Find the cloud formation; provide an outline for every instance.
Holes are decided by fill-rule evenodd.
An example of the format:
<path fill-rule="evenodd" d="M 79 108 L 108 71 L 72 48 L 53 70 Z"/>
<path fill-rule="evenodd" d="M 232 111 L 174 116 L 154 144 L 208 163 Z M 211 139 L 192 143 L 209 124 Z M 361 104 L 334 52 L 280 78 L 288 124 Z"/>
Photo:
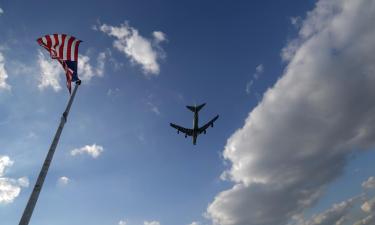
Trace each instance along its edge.
<path fill-rule="evenodd" d="M 65 71 L 57 60 L 52 59 L 41 51 L 39 49 L 38 58 L 38 63 L 40 70 L 40 74 L 38 88 L 41 90 L 51 87 L 55 92 L 61 91 L 61 79 L 64 80 L 65 85 Z M 104 73 L 106 57 L 106 52 L 102 52 L 98 54 L 96 61 L 97 64 L 96 68 L 90 64 L 90 57 L 87 55 L 79 54 L 78 63 L 78 76 L 82 81 L 86 82 L 90 81 L 94 77 L 102 77 Z"/>
<path fill-rule="evenodd" d="M 160 31 L 153 32 L 154 40 L 150 40 L 140 35 L 137 29 L 128 25 L 128 23 L 124 23 L 119 26 L 113 26 L 105 24 L 101 24 L 99 28 L 95 28 L 110 36 L 114 37 L 113 47 L 127 56 L 131 61 L 133 63 L 141 65 L 144 73 L 154 75 L 158 75 L 160 71 L 160 67 L 157 59 L 164 58 L 164 53 L 162 49 L 159 44 L 162 42 L 166 41 L 166 35 Z"/>
<path fill-rule="evenodd" d="M 254 73 L 252 78 L 246 85 L 246 93 L 249 94 L 251 93 L 251 90 L 255 82 L 255 80 L 259 79 L 261 75 L 262 75 L 264 71 L 264 67 L 263 64 L 259 64 L 255 69 L 255 73 Z"/>
<path fill-rule="evenodd" d="M 371 198 L 373 199 L 368 200 L 363 203 L 361 207 L 362 211 L 367 212 L 365 213 L 370 213 L 370 212 L 374 211 L 375 207 L 374 209 L 375 205 L 375 198 Z"/>
<path fill-rule="evenodd" d="M 78 72 L 79 78 L 83 81 L 90 81 L 93 77 L 97 76 L 98 77 L 102 77 L 104 73 L 105 66 L 106 54 L 105 52 L 100 52 L 97 57 L 96 62 L 97 66 L 95 67 L 90 64 L 90 57 L 87 55 L 79 55 L 78 64 Z"/>
<path fill-rule="evenodd" d="M 320 0 L 302 23 L 298 38 L 290 43 L 283 51 L 284 59 L 289 61 L 284 73 L 274 86 L 265 93 L 261 102 L 250 113 L 243 127 L 235 132 L 227 141 L 223 155 L 231 165 L 223 176 L 235 183 L 233 187 L 218 194 L 207 209 L 207 215 L 215 224 L 226 225 L 279 225 L 286 224 L 295 216 L 314 205 L 324 192 L 326 186 L 336 178 L 342 174 L 350 153 L 355 149 L 368 149 L 374 146 L 375 134 L 375 91 L 375 30 L 372 25 L 375 20 L 375 2 L 370 0 Z"/>
<path fill-rule="evenodd" d="M 62 75 L 63 77 L 63 69 L 59 63 L 55 60 L 50 59 L 50 57 L 49 57 L 44 54 L 39 49 L 38 54 L 38 63 L 40 70 L 40 74 L 38 88 L 41 90 L 43 90 L 49 87 L 50 87 L 56 92 L 60 91 L 61 89 L 60 80 Z"/>
<path fill-rule="evenodd" d="M 24 177 L 22 177 L 18 179 L 9 178 L 4 176 L 6 169 L 12 166 L 15 163 L 7 156 L 1 156 L 0 154 L 0 204 L 6 204 L 11 203 L 15 200 L 14 199 L 18 197 L 21 191 L 21 188 L 29 186 L 29 182 L 28 178 Z"/>
<path fill-rule="evenodd" d="M 71 150 L 70 154 L 73 156 L 79 155 L 86 154 L 90 155 L 92 158 L 98 158 L 104 150 L 104 148 L 103 147 L 99 145 L 94 144 L 92 145 L 85 145 L 84 147 L 78 148 Z"/>
<path fill-rule="evenodd" d="M 368 225 L 373 224 L 375 223 L 375 219 L 374 215 L 371 215 L 367 216 L 364 218 L 354 223 L 353 225 Z"/>
<path fill-rule="evenodd" d="M 311 220 L 305 221 L 302 220 L 297 223 L 297 225 L 340 225 L 344 223 L 347 219 L 347 215 L 348 215 L 355 204 L 360 198 L 361 197 L 355 197 L 334 205 L 329 209 L 322 213 L 312 216 Z"/>
<path fill-rule="evenodd" d="M 144 221 L 144 225 L 160 225 L 160 222 L 156 221 L 150 221 L 152 222 Z"/>
<path fill-rule="evenodd" d="M 120 220 L 118 224 L 119 225 L 127 225 L 127 222 L 124 220 Z"/>
<path fill-rule="evenodd" d="M 1 89 L 6 90 L 10 90 L 11 87 L 6 81 L 8 77 L 8 74 L 5 68 L 5 59 L 2 53 L 0 51 L 0 91 Z M 0 13 L 1 15 L 1 10 Z"/>
<path fill-rule="evenodd" d="M 366 189 L 371 189 L 375 188 L 375 177 L 369 177 L 367 181 L 366 179 L 366 181 L 362 183 L 362 187 Z"/>

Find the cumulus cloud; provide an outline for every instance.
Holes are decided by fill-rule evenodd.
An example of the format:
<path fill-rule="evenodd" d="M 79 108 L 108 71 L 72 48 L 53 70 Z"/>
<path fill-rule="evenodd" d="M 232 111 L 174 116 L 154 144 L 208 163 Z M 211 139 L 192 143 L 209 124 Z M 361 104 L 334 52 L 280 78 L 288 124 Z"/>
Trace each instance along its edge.
<path fill-rule="evenodd" d="M 74 149 L 70 152 L 72 156 L 80 155 L 85 154 L 87 154 L 94 158 L 96 158 L 100 156 L 100 155 L 104 150 L 104 148 L 103 147 L 99 145 L 94 144 L 92 145 L 86 145 L 83 147 Z"/>
<path fill-rule="evenodd" d="M 372 25 L 375 20 L 375 2 L 371 0 L 320 0 L 302 23 L 298 38 L 291 42 L 294 47 L 288 53 L 288 64 L 282 77 L 265 93 L 261 102 L 249 114 L 243 127 L 235 132 L 227 141 L 223 155 L 226 160 L 230 162 L 230 168 L 223 174 L 234 183 L 233 187 L 218 194 L 207 208 L 207 215 L 215 224 L 226 225 L 275 225 L 286 224 L 294 216 L 313 206 L 320 197 L 329 183 L 342 174 L 350 153 L 357 149 L 369 149 L 375 145 L 375 106 L 373 102 L 375 94 L 375 30 Z"/>
<path fill-rule="evenodd" d="M 38 87 L 41 90 L 43 90 L 49 87 L 50 87 L 56 92 L 60 90 L 61 90 L 60 79 L 60 78 L 63 74 L 63 70 L 61 66 L 56 60 L 52 60 L 44 54 L 39 49 L 38 56 L 38 63 L 40 70 L 40 75 Z"/>
<path fill-rule="evenodd" d="M 150 221 L 152 222 L 144 221 L 144 225 L 160 225 L 160 222 L 156 221 Z"/>
<path fill-rule="evenodd" d="M 15 200 L 14 199 L 18 197 L 21 191 L 21 188 L 24 188 L 29 186 L 29 181 L 27 177 L 22 177 L 18 179 L 9 178 L 4 176 L 6 169 L 12 166 L 14 162 L 7 156 L 1 156 L 0 154 L 0 204 L 6 204 L 11 203 Z"/>
<path fill-rule="evenodd" d="M 114 48 L 123 53 L 130 59 L 133 63 L 141 65 L 144 73 L 149 74 L 157 75 L 160 71 L 160 67 L 157 59 L 164 58 L 164 53 L 162 49 L 159 44 L 167 39 L 166 38 L 165 34 L 159 31 L 153 31 L 154 41 L 148 39 L 140 35 L 137 29 L 128 25 L 128 23 L 124 23 L 119 26 L 114 26 L 103 24 L 96 29 L 101 31 L 106 34 L 115 38 L 113 44 Z"/>
<path fill-rule="evenodd" d="M 11 87 L 6 81 L 8 77 L 8 74 L 5 68 L 5 59 L 2 53 L 0 51 L 0 91 L 1 89 L 6 90 L 10 90 Z M 1 8 L 0 10 L 0 15 L 1 13 Z"/>
<path fill-rule="evenodd" d="M 362 187 L 366 189 L 371 189 L 375 188 L 375 177 L 369 177 L 367 181 L 366 179 L 366 181 L 362 183 Z"/>
<path fill-rule="evenodd" d="M 38 63 L 40 70 L 41 75 L 39 79 L 38 89 L 43 90 L 50 87 L 57 92 L 61 90 L 61 79 L 63 79 L 65 85 L 65 73 L 62 67 L 58 61 L 53 59 L 46 55 L 41 51 L 39 49 L 38 58 Z M 90 81 L 94 77 L 99 77 L 103 76 L 104 71 L 105 67 L 106 53 L 102 52 L 98 54 L 96 61 L 97 65 L 96 68 L 90 64 L 90 57 L 87 55 L 79 54 L 78 63 L 78 75 L 81 80 L 86 82 Z"/>
<path fill-rule="evenodd" d="M 105 66 L 106 54 L 105 52 L 102 52 L 98 54 L 96 61 L 97 66 L 95 67 L 90 64 L 90 57 L 87 55 L 79 55 L 78 64 L 78 74 L 81 80 L 84 81 L 90 81 L 93 77 L 97 76 L 98 77 L 102 77 L 104 73 Z"/>

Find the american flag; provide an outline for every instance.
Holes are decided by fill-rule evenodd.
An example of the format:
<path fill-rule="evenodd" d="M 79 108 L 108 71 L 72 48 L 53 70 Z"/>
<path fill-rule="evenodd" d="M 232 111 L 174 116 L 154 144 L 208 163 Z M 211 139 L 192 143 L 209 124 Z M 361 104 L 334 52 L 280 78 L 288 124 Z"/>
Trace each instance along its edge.
<path fill-rule="evenodd" d="M 75 37 L 64 34 L 54 34 L 50 35 L 46 35 L 42 37 L 37 39 L 37 42 L 49 52 L 52 58 L 58 60 L 65 70 L 67 82 L 67 87 L 70 93 L 71 91 L 71 82 L 80 82 L 77 74 L 78 54 L 78 48 L 81 41 Z"/>

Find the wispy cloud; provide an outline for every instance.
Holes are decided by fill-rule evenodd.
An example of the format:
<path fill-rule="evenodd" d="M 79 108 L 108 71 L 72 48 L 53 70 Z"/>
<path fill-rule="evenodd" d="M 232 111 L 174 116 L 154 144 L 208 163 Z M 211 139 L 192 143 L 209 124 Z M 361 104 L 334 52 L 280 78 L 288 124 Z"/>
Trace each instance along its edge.
<path fill-rule="evenodd" d="M 263 64 L 260 64 L 256 66 L 255 71 L 251 79 L 246 85 L 246 89 L 245 89 L 247 94 L 250 94 L 253 86 L 256 80 L 258 80 L 263 73 L 264 72 L 264 68 Z"/>
<path fill-rule="evenodd" d="M 70 154 L 73 156 L 79 155 L 86 154 L 90 155 L 92 158 L 97 158 L 101 155 L 104 150 L 104 148 L 103 147 L 99 145 L 94 144 L 92 145 L 85 145 L 84 147 L 78 148 L 71 150 Z"/>
<path fill-rule="evenodd" d="M 160 115 L 161 113 L 159 109 L 155 104 L 151 102 L 147 102 L 147 104 L 150 108 L 151 111 L 157 115 Z"/>
<path fill-rule="evenodd" d="M 114 26 L 103 24 L 98 27 L 93 28 L 96 30 L 99 30 L 106 34 L 115 38 L 113 44 L 114 48 L 123 53 L 130 59 L 133 63 L 141 65 L 144 73 L 149 74 L 157 75 L 160 71 L 160 67 L 157 59 L 164 58 L 164 52 L 161 47 L 160 43 L 166 40 L 166 35 L 160 31 L 153 32 L 154 41 L 148 39 L 140 35 L 138 30 L 136 28 L 129 26 L 129 24 L 125 22 L 119 26 Z"/>
<path fill-rule="evenodd" d="M 144 221 L 144 225 L 160 225 L 160 222 L 158 221 L 149 221 L 151 222 L 147 221 Z"/>
<path fill-rule="evenodd" d="M 70 179 L 68 177 L 64 176 L 63 176 L 59 178 L 57 182 L 57 185 L 61 187 L 68 185 L 70 183 Z"/>
<path fill-rule="evenodd" d="M 8 74 L 5 68 L 5 59 L 2 53 L 0 51 L 0 89 L 6 90 L 10 90 L 11 88 L 11 87 L 6 81 L 8 77 Z"/>
<path fill-rule="evenodd" d="M 124 220 L 120 220 L 118 223 L 118 225 L 127 225 L 127 222 Z"/>

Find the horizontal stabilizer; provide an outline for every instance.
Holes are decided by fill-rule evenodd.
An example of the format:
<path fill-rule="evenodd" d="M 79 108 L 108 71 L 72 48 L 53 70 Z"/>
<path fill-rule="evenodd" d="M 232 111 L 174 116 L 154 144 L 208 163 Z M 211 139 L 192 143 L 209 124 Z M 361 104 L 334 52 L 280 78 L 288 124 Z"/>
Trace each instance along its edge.
<path fill-rule="evenodd" d="M 198 106 L 186 106 L 187 108 L 193 112 L 198 112 L 204 107 L 206 103 L 205 103 L 203 104 L 202 104 Z"/>

